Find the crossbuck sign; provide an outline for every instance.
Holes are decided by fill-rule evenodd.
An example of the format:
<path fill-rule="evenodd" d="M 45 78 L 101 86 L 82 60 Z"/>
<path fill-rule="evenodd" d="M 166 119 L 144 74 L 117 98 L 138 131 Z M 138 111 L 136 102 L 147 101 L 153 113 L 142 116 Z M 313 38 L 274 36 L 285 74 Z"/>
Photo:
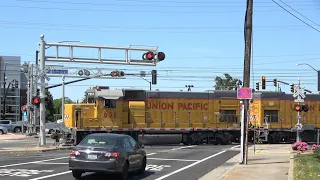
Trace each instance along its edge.
<path fill-rule="evenodd" d="M 304 92 L 304 88 L 301 88 L 297 87 L 296 86 L 295 91 L 293 95 L 293 96 L 295 99 L 296 97 L 295 102 L 304 102 L 304 98 L 306 97 Z"/>

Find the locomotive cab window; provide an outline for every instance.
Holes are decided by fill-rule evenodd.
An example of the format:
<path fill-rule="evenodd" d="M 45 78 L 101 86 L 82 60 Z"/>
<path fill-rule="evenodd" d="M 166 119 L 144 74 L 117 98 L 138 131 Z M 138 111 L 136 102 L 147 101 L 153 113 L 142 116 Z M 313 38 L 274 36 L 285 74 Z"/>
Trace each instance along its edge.
<path fill-rule="evenodd" d="M 265 120 L 266 121 L 269 123 L 272 122 L 278 122 L 278 110 L 264 110 L 264 114 Z"/>
<path fill-rule="evenodd" d="M 223 122 L 237 122 L 236 110 L 221 110 L 220 115 L 221 113 L 221 116 L 220 121 Z"/>
<path fill-rule="evenodd" d="M 116 108 L 116 100 L 112 99 L 105 99 L 104 102 L 104 107 L 107 108 Z"/>

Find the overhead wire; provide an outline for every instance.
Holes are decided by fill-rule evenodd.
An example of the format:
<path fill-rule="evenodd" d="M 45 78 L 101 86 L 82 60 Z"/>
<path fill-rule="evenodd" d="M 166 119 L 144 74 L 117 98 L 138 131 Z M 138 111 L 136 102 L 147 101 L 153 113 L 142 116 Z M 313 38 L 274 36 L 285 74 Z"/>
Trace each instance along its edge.
<path fill-rule="evenodd" d="M 281 5 L 274 0 L 271 0 L 284 10 L 293 16 L 297 19 L 302 22 L 306 25 L 315 30 L 318 32 L 320 32 L 320 30 L 314 27 L 300 18 L 289 11 Z"/>

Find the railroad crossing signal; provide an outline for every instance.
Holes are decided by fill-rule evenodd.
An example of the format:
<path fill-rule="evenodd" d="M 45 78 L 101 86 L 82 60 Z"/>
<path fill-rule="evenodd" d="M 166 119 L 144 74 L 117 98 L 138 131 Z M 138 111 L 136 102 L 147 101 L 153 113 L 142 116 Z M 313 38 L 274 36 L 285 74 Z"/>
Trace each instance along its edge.
<path fill-rule="evenodd" d="M 264 89 L 265 91 L 266 87 L 266 77 L 264 76 L 262 76 L 262 89 Z"/>
<path fill-rule="evenodd" d="M 259 82 L 257 82 L 256 85 L 256 90 L 259 90 Z"/>
<path fill-rule="evenodd" d="M 14 80 L 15 85 L 14 83 L 16 89 L 20 88 L 19 87 L 19 82 L 16 80 Z"/>
<path fill-rule="evenodd" d="M 309 108 L 310 107 L 306 104 L 302 105 L 295 105 L 295 110 L 300 112 L 305 111 L 303 112 L 308 112 Z"/>
<path fill-rule="evenodd" d="M 46 97 L 45 100 L 47 106 L 52 106 L 53 102 L 53 99 L 49 97 Z"/>
<path fill-rule="evenodd" d="M 32 99 L 32 104 L 36 106 L 39 106 L 40 104 L 40 98 L 36 96 L 35 95 Z"/>
<path fill-rule="evenodd" d="M 86 76 L 90 76 L 90 71 L 89 71 L 86 69 L 82 70 L 80 70 L 78 71 L 78 75 L 81 76 L 85 75 Z"/>
<path fill-rule="evenodd" d="M 304 102 L 304 100 L 305 96 L 306 98 L 305 93 L 303 88 L 295 88 L 295 90 L 293 94 L 293 96 L 295 99 L 296 97 L 295 102 Z"/>
<path fill-rule="evenodd" d="M 163 61 L 165 58 L 165 53 L 161 52 L 159 52 L 156 54 L 151 51 L 149 51 L 147 52 L 142 55 L 142 59 L 145 60 L 151 61 L 152 60 Z"/>
<path fill-rule="evenodd" d="M 274 86 L 277 87 L 278 82 L 277 78 L 274 78 Z"/>

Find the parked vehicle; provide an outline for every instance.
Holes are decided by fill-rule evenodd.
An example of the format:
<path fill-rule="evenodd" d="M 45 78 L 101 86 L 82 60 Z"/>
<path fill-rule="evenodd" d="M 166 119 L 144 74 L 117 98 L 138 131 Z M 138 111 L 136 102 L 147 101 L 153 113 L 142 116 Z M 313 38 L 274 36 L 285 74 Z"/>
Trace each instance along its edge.
<path fill-rule="evenodd" d="M 5 134 L 9 133 L 8 132 L 8 129 L 2 126 L 0 126 L 0 135 Z"/>
<path fill-rule="evenodd" d="M 10 120 L 0 120 L 0 126 L 2 126 L 6 128 L 8 128 L 6 129 L 10 132 L 16 133 L 20 133 L 22 129 L 22 126 L 24 126 L 24 130 L 28 129 L 27 128 L 27 124 L 21 121 L 19 121 L 16 123 L 15 123 Z"/>
<path fill-rule="evenodd" d="M 123 180 L 127 178 L 128 172 L 137 171 L 142 175 L 145 171 L 147 161 L 146 152 L 141 148 L 145 148 L 139 145 L 131 136 L 127 135 L 108 133 L 95 133 L 86 136 L 81 142 L 70 151 L 69 168 L 72 172 L 73 176 L 77 179 L 81 178 L 82 174 L 87 172 L 113 173 L 118 174 L 119 178 Z"/>

